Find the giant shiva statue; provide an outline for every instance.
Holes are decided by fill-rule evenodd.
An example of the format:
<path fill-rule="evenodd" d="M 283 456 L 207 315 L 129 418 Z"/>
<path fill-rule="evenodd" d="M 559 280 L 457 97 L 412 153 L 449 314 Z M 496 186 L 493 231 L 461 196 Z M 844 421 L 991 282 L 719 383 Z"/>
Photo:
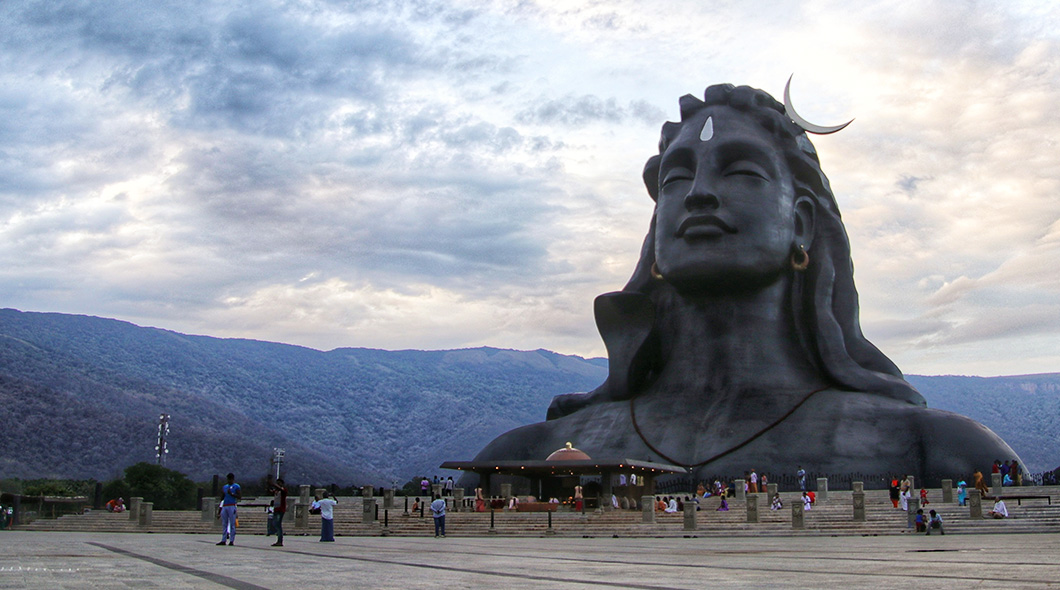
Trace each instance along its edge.
<path fill-rule="evenodd" d="M 569 440 L 593 457 L 648 459 L 691 468 L 697 477 L 740 474 L 752 468 L 790 473 L 799 465 L 812 472 L 832 474 L 911 474 L 936 486 L 942 477 L 965 477 L 999 459 L 1017 458 L 1015 452 L 989 429 L 966 417 L 930 408 L 892 362 L 861 334 L 849 243 L 833 193 L 805 130 L 814 128 L 762 90 L 720 84 L 706 89 L 703 101 L 689 95 L 680 100 L 681 121 L 664 123 L 658 154 L 649 159 L 642 176 L 656 208 L 635 271 L 623 290 L 597 297 L 595 317 L 609 355 L 609 377 L 592 393 L 556 396 L 544 421 L 503 433 L 480 452 L 475 461 L 541 459 Z"/>

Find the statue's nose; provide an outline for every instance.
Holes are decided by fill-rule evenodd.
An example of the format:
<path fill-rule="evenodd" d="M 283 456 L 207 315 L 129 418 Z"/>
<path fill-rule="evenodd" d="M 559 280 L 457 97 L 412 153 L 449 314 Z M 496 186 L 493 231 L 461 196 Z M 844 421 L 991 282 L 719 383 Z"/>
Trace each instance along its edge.
<path fill-rule="evenodd" d="M 685 198 L 684 203 L 686 210 L 692 212 L 706 210 L 715 210 L 719 208 L 720 202 L 717 196 L 712 192 L 693 188 Z"/>

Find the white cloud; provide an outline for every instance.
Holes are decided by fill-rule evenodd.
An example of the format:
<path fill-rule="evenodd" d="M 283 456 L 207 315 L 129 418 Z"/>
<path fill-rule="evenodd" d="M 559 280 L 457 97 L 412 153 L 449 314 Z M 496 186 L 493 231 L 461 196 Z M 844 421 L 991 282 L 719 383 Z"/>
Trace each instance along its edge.
<path fill-rule="evenodd" d="M 482 345 L 604 354 L 590 316 L 594 295 L 622 287 L 632 270 L 652 209 L 639 177 L 665 119 L 677 118 L 677 97 L 723 81 L 758 86 L 778 95 L 790 73 L 800 113 L 824 125 L 857 117 L 847 131 L 815 140 L 851 234 L 865 332 L 907 372 L 992 374 L 1060 371 L 1059 328 L 1051 318 L 1060 302 L 1060 198 L 1056 137 L 1060 137 L 1060 11 L 1051 3 L 962 3 L 722 2 L 694 10 L 678 1 L 316 3 L 73 3 L 18 1 L 0 5 L 0 306 L 97 314 L 180 330 L 294 342 L 315 347 L 443 348 Z"/>

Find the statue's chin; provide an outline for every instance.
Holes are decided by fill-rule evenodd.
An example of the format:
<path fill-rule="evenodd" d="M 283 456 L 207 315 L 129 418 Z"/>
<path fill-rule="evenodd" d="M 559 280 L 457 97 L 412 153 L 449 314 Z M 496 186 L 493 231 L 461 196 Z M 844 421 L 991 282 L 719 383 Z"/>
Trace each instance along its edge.
<path fill-rule="evenodd" d="M 782 269 L 729 269 L 723 270 L 687 268 L 664 274 L 664 280 L 669 283 L 681 294 L 692 296 L 703 296 L 717 294 L 726 294 L 751 293 L 760 291 L 776 283 L 783 275 Z"/>

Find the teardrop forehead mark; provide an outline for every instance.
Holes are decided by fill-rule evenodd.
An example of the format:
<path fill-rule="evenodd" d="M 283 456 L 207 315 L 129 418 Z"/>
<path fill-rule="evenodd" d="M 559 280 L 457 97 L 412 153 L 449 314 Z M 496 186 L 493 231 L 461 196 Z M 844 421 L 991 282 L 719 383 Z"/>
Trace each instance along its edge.
<path fill-rule="evenodd" d="M 708 116 L 706 120 L 699 136 L 701 141 L 706 142 L 712 139 L 714 132 L 712 118 L 712 116 Z"/>

